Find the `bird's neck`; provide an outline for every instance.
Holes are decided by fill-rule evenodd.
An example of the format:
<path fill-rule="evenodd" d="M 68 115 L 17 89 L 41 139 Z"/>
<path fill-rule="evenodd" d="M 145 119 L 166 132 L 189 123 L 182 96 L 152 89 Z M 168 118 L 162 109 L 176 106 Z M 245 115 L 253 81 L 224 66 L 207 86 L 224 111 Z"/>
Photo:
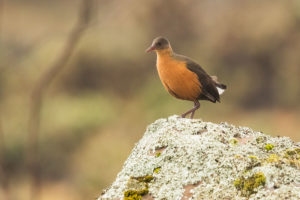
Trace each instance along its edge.
<path fill-rule="evenodd" d="M 157 53 L 157 57 L 158 61 L 160 59 L 168 59 L 172 57 L 173 55 L 173 51 L 171 47 L 169 47 L 169 48 L 161 50 L 157 50 L 156 53 Z"/>
<path fill-rule="evenodd" d="M 165 76 L 162 74 L 169 74 L 168 71 L 174 68 L 175 65 L 173 64 L 174 62 L 173 54 L 174 54 L 171 48 L 167 48 L 169 49 L 165 49 L 156 51 L 157 55 L 156 65 L 157 67 L 158 72 L 160 77 Z"/>

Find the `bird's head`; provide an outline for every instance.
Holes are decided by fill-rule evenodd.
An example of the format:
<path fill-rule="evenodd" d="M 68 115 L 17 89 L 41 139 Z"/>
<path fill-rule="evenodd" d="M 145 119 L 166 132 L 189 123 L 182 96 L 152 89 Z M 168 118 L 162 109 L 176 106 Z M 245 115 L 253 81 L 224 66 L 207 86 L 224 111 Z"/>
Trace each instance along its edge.
<path fill-rule="evenodd" d="M 169 42 L 166 38 L 162 37 L 158 37 L 154 39 L 151 46 L 146 50 L 146 52 L 157 51 L 165 50 L 167 49 L 171 49 L 170 43 Z"/>

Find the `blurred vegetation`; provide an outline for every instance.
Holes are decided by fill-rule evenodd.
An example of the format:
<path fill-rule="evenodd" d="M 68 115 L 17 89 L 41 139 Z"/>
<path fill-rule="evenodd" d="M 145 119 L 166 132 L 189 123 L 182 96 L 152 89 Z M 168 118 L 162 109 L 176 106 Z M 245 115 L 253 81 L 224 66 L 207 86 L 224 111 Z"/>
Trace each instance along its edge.
<path fill-rule="evenodd" d="M 146 125 L 161 117 L 182 113 L 192 106 L 191 102 L 176 100 L 163 89 L 156 72 L 154 54 L 145 54 L 144 50 L 151 44 L 153 38 L 160 35 L 168 37 L 175 51 L 196 59 L 211 75 L 215 75 L 229 87 L 220 104 L 203 102 L 196 116 L 206 121 L 220 122 L 225 121 L 238 125 L 246 126 L 272 134 L 292 137 L 296 141 L 300 140 L 298 125 L 300 118 L 300 86 L 299 82 L 300 68 L 300 3 L 296 0 L 287 1 L 271 0 L 264 1 L 252 0 L 239 1 L 181 0 L 161 0 L 141 1 L 135 0 L 115 1 L 96 0 L 94 8 L 96 13 L 65 69 L 55 79 L 44 99 L 42 110 L 39 144 L 39 155 L 41 159 L 42 186 L 41 199 L 93 199 L 112 182 L 134 144 L 142 135 Z M 3 183 L 2 170 L 7 178 L 10 192 L 8 196 L 6 187 L 0 188 L 0 200 L 6 195 L 13 199 L 29 199 L 29 178 L 25 164 L 30 95 L 40 77 L 51 65 L 60 54 L 70 31 L 76 21 L 80 1 L 60 0 L 45 1 L 31 0 L 0 0 L 0 153 L 3 170 L 0 169 L 0 179 Z"/>

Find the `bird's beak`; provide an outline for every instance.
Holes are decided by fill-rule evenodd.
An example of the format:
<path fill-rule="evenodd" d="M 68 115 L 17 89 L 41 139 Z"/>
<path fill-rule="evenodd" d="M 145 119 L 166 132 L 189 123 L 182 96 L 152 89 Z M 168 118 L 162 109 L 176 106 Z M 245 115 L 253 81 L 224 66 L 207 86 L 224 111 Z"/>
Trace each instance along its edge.
<path fill-rule="evenodd" d="M 152 45 L 147 49 L 146 50 L 147 53 L 152 51 L 155 50 L 155 46 Z"/>

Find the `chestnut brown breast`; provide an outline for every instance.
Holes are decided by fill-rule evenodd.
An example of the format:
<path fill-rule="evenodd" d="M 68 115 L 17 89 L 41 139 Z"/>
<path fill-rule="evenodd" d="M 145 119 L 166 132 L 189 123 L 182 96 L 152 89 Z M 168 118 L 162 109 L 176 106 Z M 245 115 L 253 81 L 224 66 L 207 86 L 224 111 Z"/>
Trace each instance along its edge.
<path fill-rule="evenodd" d="M 201 85 L 198 78 L 197 74 L 187 69 L 186 64 L 184 61 L 174 59 L 170 53 L 166 52 L 159 52 L 157 58 L 157 69 L 162 83 L 167 91 L 172 95 L 177 98 L 185 100 L 189 100 L 193 101 L 197 99 L 201 93 Z"/>

